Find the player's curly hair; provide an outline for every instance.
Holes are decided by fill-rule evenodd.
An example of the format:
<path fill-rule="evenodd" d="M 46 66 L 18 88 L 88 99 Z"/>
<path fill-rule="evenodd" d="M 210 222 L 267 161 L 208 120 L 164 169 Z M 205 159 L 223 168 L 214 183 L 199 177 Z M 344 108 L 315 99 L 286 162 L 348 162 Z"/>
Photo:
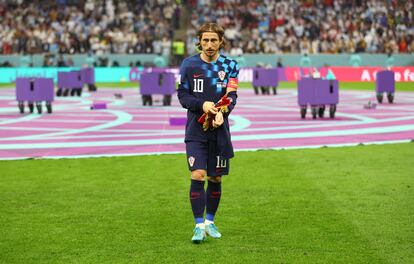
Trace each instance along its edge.
<path fill-rule="evenodd" d="M 197 49 L 200 50 L 202 49 L 200 41 L 201 41 L 202 34 L 206 32 L 212 32 L 217 33 L 220 41 L 222 41 L 222 42 L 219 48 L 220 49 L 224 48 L 226 44 L 226 41 L 224 37 L 224 29 L 219 25 L 215 23 L 210 22 L 206 22 L 208 23 L 205 23 L 199 28 L 198 33 L 198 41 L 196 44 Z"/>

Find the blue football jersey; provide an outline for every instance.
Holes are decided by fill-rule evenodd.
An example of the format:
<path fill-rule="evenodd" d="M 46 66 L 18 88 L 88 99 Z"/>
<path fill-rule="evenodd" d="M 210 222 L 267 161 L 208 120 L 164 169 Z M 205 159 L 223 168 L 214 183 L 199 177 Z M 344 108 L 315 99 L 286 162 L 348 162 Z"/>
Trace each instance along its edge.
<path fill-rule="evenodd" d="M 203 112 L 202 106 L 205 101 L 210 101 L 216 103 L 226 94 L 226 90 L 230 80 L 238 79 L 239 67 L 236 61 L 224 55 L 220 55 L 216 61 L 210 63 L 204 62 L 201 58 L 199 54 L 186 58 L 181 65 L 180 70 L 180 82 L 178 90 L 178 97 L 181 104 L 184 108 L 188 109 L 187 114 L 187 120 L 185 140 L 190 141 L 194 140 L 199 141 L 205 141 L 214 137 L 215 130 L 209 131 L 203 131 L 202 126 L 198 121 Z M 224 124 L 217 129 L 225 129 L 229 131 L 229 125 L 227 115 L 224 115 Z M 233 109 L 237 96 L 232 95 L 233 102 L 229 109 Z"/>

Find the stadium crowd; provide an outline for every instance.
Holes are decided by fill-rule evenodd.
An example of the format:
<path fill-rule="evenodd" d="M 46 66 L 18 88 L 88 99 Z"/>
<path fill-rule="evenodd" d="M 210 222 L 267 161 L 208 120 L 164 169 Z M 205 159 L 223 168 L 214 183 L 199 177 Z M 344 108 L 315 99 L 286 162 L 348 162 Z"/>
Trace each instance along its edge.
<path fill-rule="evenodd" d="M 173 0 L 161 0 L 153 1 L 137 0 L 133 1 L 99 0 L 59 0 L 55 1 L 35 0 L 0 0 L 0 54 L 17 54 L 60 53 L 64 54 L 87 53 L 99 54 L 112 53 L 154 53 L 169 56 L 173 31 L 179 26 L 173 17 L 178 17 L 182 7 Z"/>
<path fill-rule="evenodd" d="M 267 0 L 261 1 L 227 0 L 212 1 L 208 0 L 193 1 L 193 8 L 198 11 L 192 12 L 191 24 L 187 36 L 187 47 L 193 47 L 198 26 L 206 21 L 216 21 L 225 27 L 225 35 L 232 45 L 227 45 L 227 52 L 231 55 L 236 56 L 242 53 L 299 53 L 306 54 L 329 53 L 414 53 L 414 47 L 413 0 L 404 1 L 388 0 L 293 0 L 275 1 Z"/>
<path fill-rule="evenodd" d="M 264 0 L 260 1 L 238 0 L 190 0 L 186 1 L 168 0 L 147 1 L 143 0 L 124 1 L 116 0 L 0 0 L 0 54 L 74 54 L 78 53 L 98 55 L 112 53 L 155 53 L 168 58 L 171 52 L 174 31 L 179 29 L 179 17 L 185 7 L 187 11 L 189 22 L 187 26 L 186 53 L 191 54 L 195 52 L 196 30 L 205 21 L 215 21 L 224 26 L 226 38 L 230 43 L 225 50 L 229 55 L 236 56 L 245 53 L 299 53 L 306 54 L 329 53 L 414 53 L 414 25 L 413 20 L 414 0 L 403 1 L 391 0 L 292 0 L 278 1 Z"/>

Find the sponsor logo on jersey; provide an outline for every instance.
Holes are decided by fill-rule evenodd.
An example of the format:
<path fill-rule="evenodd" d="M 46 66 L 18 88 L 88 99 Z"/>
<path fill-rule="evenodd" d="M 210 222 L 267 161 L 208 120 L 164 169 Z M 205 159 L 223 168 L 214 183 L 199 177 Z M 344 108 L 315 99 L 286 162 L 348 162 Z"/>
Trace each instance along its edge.
<path fill-rule="evenodd" d="M 227 84 L 223 82 L 217 82 L 217 88 L 226 88 Z"/>
<path fill-rule="evenodd" d="M 203 77 L 203 74 L 193 74 L 193 78 L 196 78 Z"/>
<path fill-rule="evenodd" d="M 220 71 L 219 70 L 218 75 L 221 81 L 223 81 L 225 77 L 226 73 L 224 71 Z"/>

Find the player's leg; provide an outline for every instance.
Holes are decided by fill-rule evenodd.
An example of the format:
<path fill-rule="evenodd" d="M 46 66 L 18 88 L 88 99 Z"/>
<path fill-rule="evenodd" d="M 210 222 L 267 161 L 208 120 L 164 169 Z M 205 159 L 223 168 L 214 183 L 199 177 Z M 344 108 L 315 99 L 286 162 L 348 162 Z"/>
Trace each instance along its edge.
<path fill-rule="evenodd" d="M 196 224 L 200 224 L 204 222 L 204 212 L 206 203 L 205 190 L 204 188 L 205 182 L 206 171 L 204 170 L 197 169 L 192 171 L 191 174 L 190 197 L 190 201 L 194 217 Z"/>
<path fill-rule="evenodd" d="M 214 223 L 214 219 L 220 202 L 221 194 L 221 176 L 208 176 L 208 184 L 206 194 L 206 215 L 205 226 L 207 234 L 214 238 L 220 238 L 221 236 L 216 225 Z"/>
<path fill-rule="evenodd" d="M 206 222 L 205 220 L 207 234 L 214 238 L 220 238 L 221 236 L 214 222 L 215 216 L 219 206 L 221 195 L 221 183 L 222 175 L 228 175 L 229 171 L 229 159 L 224 159 L 217 154 L 216 142 L 212 142 L 209 146 L 209 156 L 207 172 L 208 178 L 208 185 L 206 193 Z"/>
<path fill-rule="evenodd" d="M 197 244 L 205 240 L 206 236 L 204 220 L 204 212 L 206 203 L 206 199 L 204 187 L 206 172 L 205 170 L 198 170 L 200 169 L 191 171 L 190 201 L 195 222 L 196 225 L 194 229 L 194 233 L 192 238 L 192 242 L 197 243 Z"/>
<path fill-rule="evenodd" d="M 207 163 L 207 147 L 201 142 L 187 142 L 186 145 L 187 159 L 189 168 L 191 172 L 191 181 L 189 197 L 191 206 L 195 221 L 196 225 L 194 230 L 194 234 L 191 240 L 195 243 L 199 243 L 205 240 L 205 235 L 204 214 L 206 202 L 206 198 L 204 186 L 205 182 Z"/>

